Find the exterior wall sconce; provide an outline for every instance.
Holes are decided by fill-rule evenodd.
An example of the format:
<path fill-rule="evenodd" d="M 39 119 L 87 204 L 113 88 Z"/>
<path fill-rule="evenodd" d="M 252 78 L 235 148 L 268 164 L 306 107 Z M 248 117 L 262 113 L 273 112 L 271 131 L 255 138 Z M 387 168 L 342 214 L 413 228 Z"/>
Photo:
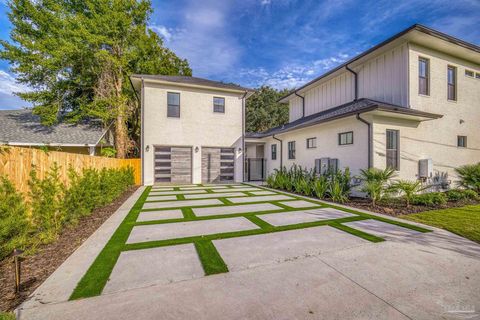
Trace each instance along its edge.
<path fill-rule="evenodd" d="M 150 148 L 148 144 L 146 147 L 146 152 L 148 152 Z"/>
<path fill-rule="evenodd" d="M 195 148 L 195 153 L 198 153 L 199 152 L 199 148 L 197 145 Z"/>
<path fill-rule="evenodd" d="M 240 146 L 238 149 L 239 154 L 240 153 L 242 152 L 242 148 Z"/>

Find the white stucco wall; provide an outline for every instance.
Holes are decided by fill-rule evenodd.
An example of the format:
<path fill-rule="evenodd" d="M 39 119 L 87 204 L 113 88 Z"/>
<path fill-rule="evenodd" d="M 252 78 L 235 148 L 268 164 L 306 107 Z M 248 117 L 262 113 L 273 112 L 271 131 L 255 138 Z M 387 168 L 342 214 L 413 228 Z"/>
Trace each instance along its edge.
<path fill-rule="evenodd" d="M 201 147 L 228 147 L 235 148 L 235 182 L 241 182 L 243 169 L 242 152 L 238 149 L 242 147 L 242 93 L 232 93 L 214 89 L 209 90 L 151 83 L 146 82 L 144 90 L 143 121 L 144 154 L 143 159 L 144 185 L 153 185 L 154 157 L 153 146 L 157 145 L 172 146 L 183 146 L 192 147 L 192 173 L 193 183 L 201 183 Z M 167 92 L 180 92 L 180 118 L 167 117 Z M 225 97 L 225 113 L 213 113 L 213 97 Z M 198 153 L 194 151 L 197 146 L 199 148 Z M 146 146 L 149 146 L 149 152 L 146 151 Z"/>

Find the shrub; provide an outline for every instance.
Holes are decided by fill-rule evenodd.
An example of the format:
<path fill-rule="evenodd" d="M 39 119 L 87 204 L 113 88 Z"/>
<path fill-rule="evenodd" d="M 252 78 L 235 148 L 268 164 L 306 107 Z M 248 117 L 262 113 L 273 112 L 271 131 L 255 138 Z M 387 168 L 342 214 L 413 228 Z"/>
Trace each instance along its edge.
<path fill-rule="evenodd" d="M 429 193 L 426 193 L 412 196 L 412 204 L 418 205 L 431 206 L 438 206 L 445 205 L 447 202 L 447 197 L 444 193 L 440 192 L 433 192 Z"/>
<path fill-rule="evenodd" d="M 458 175 L 460 179 L 458 184 L 464 188 L 474 190 L 478 194 L 480 194 L 480 162 L 476 164 L 465 165 L 455 169 L 455 170 Z"/>
<path fill-rule="evenodd" d="M 423 186 L 420 181 L 397 180 L 389 187 L 393 191 L 398 192 L 402 195 L 406 202 L 406 206 L 409 207 L 411 202 L 414 195 L 421 191 L 429 187 L 427 186 Z"/>
<path fill-rule="evenodd" d="M 313 192 L 316 197 L 320 199 L 321 199 L 325 198 L 327 191 L 329 187 L 329 184 L 327 179 L 326 176 L 321 176 L 317 178 L 312 182 L 313 188 Z"/>
<path fill-rule="evenodd" d="M 4 258 L 11 253 L 14 248 L 23 248 L 26 242 L 27 231 L 28 227 L 27 212 L 27 208 L 22 194 L 17 192 L 12 183 L 6 178 L 2 176 L 0 179 L 0 260 Z"/>
<path fill-rule="evenodd" d="M 333 179 L 330 184 L 328 191 L 329 194 L 332 200 L 335 202 L 343 203 L 348 200 L 348 193 L 345 193 L 345 191 L 341 181 L 338 179 Z"/>
<path fill-rule="evenodd" d="M 450 201 L 473 200 L 478 199 L 478 195 L 475 191 L 468 189 L 463 190 L 461 189 L 453 189 L 446 192 L 446 195 L 449 201 Z"/>
<path fill-rule="evenodd" d="M 382 199 L 389 190 L 387 184 L 390 179 L 395 176 L 395 170 L 391 168 L 387 168 L 382 170 L 375 168 L 361 169 L 361 178 L 363 181 L 363 185 L 360 191 L 367 193 L 371 200 L 373 205 L 375 206 L 377 201 Z"/>

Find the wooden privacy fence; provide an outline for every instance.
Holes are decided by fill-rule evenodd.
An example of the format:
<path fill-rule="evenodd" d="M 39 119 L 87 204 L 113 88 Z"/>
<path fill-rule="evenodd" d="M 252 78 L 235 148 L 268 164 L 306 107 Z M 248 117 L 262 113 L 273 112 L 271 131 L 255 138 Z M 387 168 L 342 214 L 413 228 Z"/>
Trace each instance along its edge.
<path fill-rule="evenodd" d="M 33 165 L 35 166 L 38 176 L 42 178 L 56 162 L 59 167 L 59 173 L 63 182 L 68 182 L 68 169 L 70 165 L 78 172 L 85 168 L 95 168 L 99 169 L 106 168 L 119 168 L 131 166 L 134 170 L 135 182 L 137 185 L 141 184 L 141 163 L 140 159 L 119 159 L 85 155 L 73 153 L 53 151 L 46 151 L 32 148 L 14 147 L 0 147 L 0 175 L 7 176 L 20 192 L 26 192 L 29 190 L 28 185 L 29 176 Z"/>

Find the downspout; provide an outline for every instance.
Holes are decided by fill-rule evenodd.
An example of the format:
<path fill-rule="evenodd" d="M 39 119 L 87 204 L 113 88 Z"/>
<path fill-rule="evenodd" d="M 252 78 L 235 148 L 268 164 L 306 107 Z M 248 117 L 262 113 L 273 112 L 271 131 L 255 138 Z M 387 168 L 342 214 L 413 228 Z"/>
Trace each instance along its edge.
<path fill-rule="evenodd" d="M 245 91 L 245 92 L 241 99 L 242 99 L 242 182 L 245 182 L 245 152 L 246 154 L 245 147 L 245 99 L 248 93 L 248 91 Z"/>
<path fill-rule="evenodd" d="M 372 166 L 372 157 L 371 153 L 372 147 L 372 140 L 371 127 L 371 123 L 360 117 L 360 113 L 357 113 L 356 116 L 357 120 L 361 121 L 362 122 L 367 125 L 368 135 L 368 142 L 367 140 L 368 148 L 368 168 L 371 168 Z"/>
<path fill-rule="evenodd" d="M 294 91 L 294 94 L 302 99 L 302 118 L 305 117 L 305 97 L 298 94 L 297 91 Z"/>
<path fill-rule="evenodd" d="M 273 133 L 272 138 L 280 142 L 280 171 L 283 167 L 283 140 L 279 139 L 276 136 L 275 138 L 275 133 L 274 135 Z"/>
<path fill-rule="evenodd" d="M 354 76 L 354 100 L 355 102 L 358 98 L 358 74 L 354 71 L 352 69 L 351 70 L 347 64 L 345 67 L 347 71 L 351 72 Z"/>

